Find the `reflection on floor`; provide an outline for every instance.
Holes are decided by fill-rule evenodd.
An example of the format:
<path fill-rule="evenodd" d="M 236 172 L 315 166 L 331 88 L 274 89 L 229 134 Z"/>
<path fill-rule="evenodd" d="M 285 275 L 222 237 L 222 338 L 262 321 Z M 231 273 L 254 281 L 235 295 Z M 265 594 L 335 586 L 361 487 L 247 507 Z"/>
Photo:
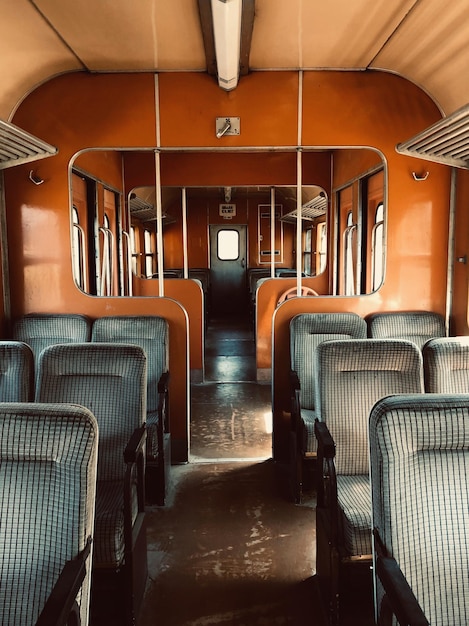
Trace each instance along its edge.
<path fill-rule="evenodd" d="M 255 383 L 256 377 L 255 346 L 252 325 L 249 319 L 228 318 L 211 321 L 207 328 L 205 352 L 205 384 L 191 386 L 191 429 L 190 442 L 191 462 L 222 460 L 261 459 L 270 458 L 272 453 L 272 431 L 271 392 L 270 385 L 260 385 Z"/>
<path fill-rule="evenodd" d="M 250 318 L 222 318 L 224 319 L 211 320 L 207 329 L 205 345 L 205 380 L 212 382 L 252 382 L 256 380 L 256 366 L 254 334 Z"/>
<path fill-rule="evenodd" d="M 260 385 L 248 383 L 209 383 L 192 387 L 191 418 L 191 461 L 195 462 L 204 460 L 231 459 L 266 459 L 272 455 L 272 422 L 270 385 Z"/>
<path fill-rule="evenodd" d="M 195 464 L 175 468 L 177 487 L 173 503 L 150 514 L 149 547 L 149 564 L 152 580 L 143 611 L 141 624 L 168 626 L 242 626 L 323 625 L 318 613 L 312 574 L 314 565 L 314 509 L 296 507 L 276 494 L 272 460 L 262 461 L 250 462 Z"/>
<path fill-rule="evenodd" d="M 256 383 L 254 340 L 251 326 L 247 320 L 223 320 L 210 323 L 207 330 L 205 383 L 191 387 L 191 455 L 189 464 L 172 467 L 172 491 L 167 506 L 148 510 L 149 583 L 139 625 L 147 626 L 325 626 L 315 576 L 315 499 L 313 494 L 299 507 L 289 501 L 279 483 L 275 465 L 271 458 L 271 385 Z M 360 609 L 350 613 L 346 626 L 369 626 L 372 622 L 360 614 Z"/>

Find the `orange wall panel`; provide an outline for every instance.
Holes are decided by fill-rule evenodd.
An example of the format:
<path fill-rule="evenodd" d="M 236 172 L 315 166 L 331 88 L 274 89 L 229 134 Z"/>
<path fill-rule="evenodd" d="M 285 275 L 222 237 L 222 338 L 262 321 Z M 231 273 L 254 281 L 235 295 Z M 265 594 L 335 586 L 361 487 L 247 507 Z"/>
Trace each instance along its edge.
<path fill-rule="evenodd" d="M 298 74 L 295 72 L 259 72 L 245 76 L 236 89 L 228 92 L 221 90 L 211 76 L 199 73 L 166 73 L 159 76 L 159 99 L 161 115 L 161 143 L 165 146 L 195 146 L 206 147 L 210 146 L 227 148 L 246 146 L 297 146 Z M 216 138 L 215 122 L 217 117 L 240 117 L 240 134 L 236 136 L 224 136 L 220 139 Z"/>

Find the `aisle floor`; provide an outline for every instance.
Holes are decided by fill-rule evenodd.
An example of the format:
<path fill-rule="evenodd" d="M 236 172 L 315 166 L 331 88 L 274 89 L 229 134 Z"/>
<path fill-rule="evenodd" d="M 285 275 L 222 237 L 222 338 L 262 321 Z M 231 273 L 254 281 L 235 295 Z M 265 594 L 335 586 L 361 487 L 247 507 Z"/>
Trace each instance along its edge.
<path fill-rule="evenodd" d="M 191 447 L 189 464 L 172 467 L 170 495 L 164 507 L 153 507 L 148 512 L 149 580 L 139 626 L 325 626 L 315 572 L 315 498 L 312 492 L 300 507 L 289 501 L 283 484 L 285 480 L 272 460 L 271 405 L 271 385 L 256 383 L 253 333 L 248 320 L 227 323 L 214 321 L 207 329 L 205 382 L 191 386 Z M 369 610 L 353 602 L 348 605 L 344 626 L 371 626 Z"/>

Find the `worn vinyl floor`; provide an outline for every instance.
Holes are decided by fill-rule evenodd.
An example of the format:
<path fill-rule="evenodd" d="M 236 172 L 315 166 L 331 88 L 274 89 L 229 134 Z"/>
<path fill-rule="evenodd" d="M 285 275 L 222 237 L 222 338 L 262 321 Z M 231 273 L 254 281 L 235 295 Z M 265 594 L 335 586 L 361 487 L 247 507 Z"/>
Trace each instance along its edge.
<path fill-rule="evenodd" d="M 140 626 L 325 626 L 315 574 L 315 523 L 314 494 L 301 506 L 293 505 L 282 492 L 271 455 L 271 385 L 256 383 L 253 335 L 248 321 L 229 323 L 212 322 L 207 329 L 205 382 L 191 388 L 191 463 L 172 467 L 172 489 L 166 506 L 148 510 L 148 554 L 150 578 L 139 622 Z M 355 607 L 346 626 L 371 624 L 368 615 Z"/>

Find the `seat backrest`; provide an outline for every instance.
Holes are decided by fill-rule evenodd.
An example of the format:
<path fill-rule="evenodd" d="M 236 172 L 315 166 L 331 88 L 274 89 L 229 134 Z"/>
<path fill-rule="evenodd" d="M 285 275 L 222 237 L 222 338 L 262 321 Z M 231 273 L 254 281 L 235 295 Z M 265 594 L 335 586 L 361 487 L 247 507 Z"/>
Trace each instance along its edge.
<path fill-rule="evenodd" d="M 33 313 L 22 316 L 13 322 L 12 333 L 12 339 L 18 341 L 22 341 L 29 345 L 33 351 L 35 364 L 37 366 L 38 359 L 41 352 L 44 348 L 52 344 L 74 342 L 85 342 L 90 340 L 91 330 L 91 320 L 86 316 L 79 314 L 61 314 Z"/>
<path fill-rule="evenodd" d="M 271 273 L 270 269 L 260 268 L 256 268 L 251 270 L 249 274 L 249 290 L 251 295 L 251 299 L 255 300 L 256 289 L 259 285 L 258 281 L 262 278 L 266 279 L 271 277 Z"/>
<path fill-rule="evenodd" d="M 158 410 L 158 382 L 162 374 L 168 371 L 169 365 L 169 328 L 167 320 L 158 316 L 112 316 L 99 318 L 93 322 L 92 331 L 92 342 L 100 342 L 125 343 L 138 345 L 144 349 L 147 357 L 147 411 L 150 412 Z"/>
<path fill-rule="evenodd" d="M 314 361 L 313 357 L 315 348 L 323 341 L 337 339 L 366 339 L 367 329 L 365 321 L 358 314 L 346 312 L 347 313 L 304 313 L 293 317 L 290 323 L 290 368 L 297 373 L 300 383 L 300 400 L 302 408 L 309 409 L 314 409 Z"/>
<path fill-rule="evenodd" d="M 377 530 L 388 554 L 396 559 L 430 624 L 457 626 L 469 623 L 469 605 L 467 601 L 469 586 L 469 401 L 468 395 L 423 394 L 418 396 L 389 397 L 376 404 L 370 415 L 370 455 L 373 513 L 373 525 Z M 377 584 L 377 607 L 381 607 L 382 591 Z"/>
<path fill-rule="evenodd" d="M 0 531 L 0 623 L 4 626 L 17 626 L 21 624 L 35 624 L 66 562 L 76 557 L 85 547 L 93 532 L 95 504 L 98 433 L 97 423 L 92 413 L 83 407 L 67 405 L 36 404 L 32 403 L 0 403 Z M 80 608 L 81 624 L 88 625 L 91 560 L 90 556 L 81 593 L 77 598 Z"/>
<path fill-rule="evenodd" d="M 370 338 L 391 338 L 404 339 L 415 342 L 420 349 L 428 340 L 434 337 L 445 337 L 446 331 L 444 318 L 440 314 L 428 311 L 394 311 L 375 313 L 367 316 L 368 334 Z"/>
<path fill-rule="evenodd" d="M 33 400 L 34 380 L 34 367 L 33 354 L 31 348 L 25 343 L 18 341 L 0 341 L 0 402 L 27 402 Z"/>
<path fill-rule="evenodd" d="M 425 385 L 426 391 L 432 393 L 469 393 L 469 337 L 443 337 L 430 340 L 424 345 L 423 354 Z"/>
<path fill-rule="evenodd" d="M 98 480 L 121 480 L 125 470 L 123 452 L 134 430 L 144 424 L 146 408 L 146 358 L 143 348 L 135 345 L 103 343 L 57 344 L 44 349 L 40 356 L 36 393 L 36 402 L 63 402 L 80 404 L 90 409 L 97 419 L 100 433 L 98 468 Z"/>
<path fill-rule="evenodd" d="M 192 268 L 188 270 L 189 278 L 198 280 L 201 282 L 204 293 L 207 295 L 209 291 L 210 287 L 210 270 L 207 268 Z"/>
<path fill-rule="evenodd" d="M 337 474 L 357 475 L 369 473 L 368 444 L 368 419 L 371 408 L 381 398 L 390 394 L 405 393 L 423 393 L 423 369 L 421 352 L 414 343 L 403 340 L 382 340 L 365 339 L 355 340 L 326 341 L 320 344 L 315 351 L 316 397 L 316 412 L 320 420 L 325 422 L 336 444 L 336 454 L 335 461 Z"/>

